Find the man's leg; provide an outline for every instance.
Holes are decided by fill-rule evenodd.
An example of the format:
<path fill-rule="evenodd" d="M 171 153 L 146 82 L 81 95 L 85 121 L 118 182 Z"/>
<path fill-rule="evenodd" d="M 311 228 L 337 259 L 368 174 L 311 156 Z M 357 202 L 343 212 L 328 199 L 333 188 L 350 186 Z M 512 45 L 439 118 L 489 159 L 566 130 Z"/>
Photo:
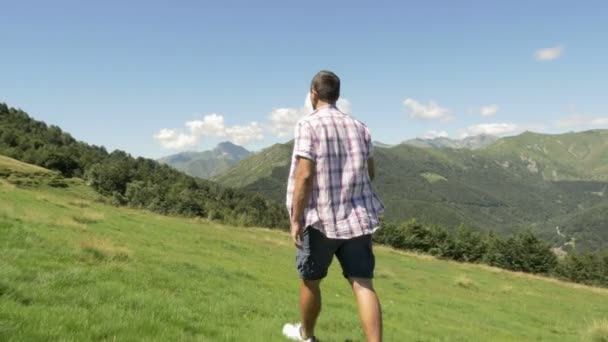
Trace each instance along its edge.
<path fill-rule="evenodd" d="M 343 270 L 343 274 L 349 281 L 351 285 L 357 301 L 360 320 L 368 342 L 382 341 L 382 319 L 380 303 L 373 286 L 372 280 L 375 266 L 375 257 L 373 253 L 371 234 L 358 237 L 347 240 L 338 248 L 336 254 L 341 264 Z"/>
<path fill-rule="evenodd" d="M 362 278 L 348 278 L 356 298 L 358 306 L 359 317 L 368 342 L 377 342 L 382 341 L 382 316 L 380 303 L 377 295 L 373 287 L 372 279 Z"/>
<path fill-rule="evenodd" d="M 321 310 L 321 297 L 320 284 L 322 279 L 327 275 L 328 269 L 332 261 L 337 244 L 324 236 L 321 232 L 311 227 L 307 227 L 303 232 L 301 236 L 301 247 L 297 249 L 296 258 L 297 269 L 301 279 L 300 292 L 300 297 L 301 327 L 299 337 L 306 339 L 314 336 L 314 331 L 316 322 Z"/>
<path fill-rule="evenodd" d="M 321 280 L 302 280 L 300 291 L 300 304 L 302 328 L 301 335 L 305 339 L 314 336 L 314 330 L 316 322 L 321 310 L 321 297 L 320 284 Z"/>

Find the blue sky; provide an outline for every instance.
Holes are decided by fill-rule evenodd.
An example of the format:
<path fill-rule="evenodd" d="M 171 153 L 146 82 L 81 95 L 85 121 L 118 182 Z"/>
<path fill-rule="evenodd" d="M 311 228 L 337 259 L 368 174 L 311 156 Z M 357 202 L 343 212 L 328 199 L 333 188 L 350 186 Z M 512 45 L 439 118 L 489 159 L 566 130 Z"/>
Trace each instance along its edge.
<path fill-rule="evenodd" d="M 341 78 L 346 109 L 369 126 L 375 140 L 393 144 L 418 136 L 447 135 L 454 138 L 481 133 L 514 134 L 526 130 L 554 133 L 594 128 L 608 128 L 608 43 L 608 1 L 336 1 L 66 1 L 0 1 L 0 101 L 23 109 L 36 118 L 59 126 L 80 140 L 154 158 L 184 150 L 206 150 L 222 140 L 233 140 L 253 150 L 290 139 L 292 122 L 308 111 L 303 105 L 311 77 L 320 69 L 334 70 Z"/>

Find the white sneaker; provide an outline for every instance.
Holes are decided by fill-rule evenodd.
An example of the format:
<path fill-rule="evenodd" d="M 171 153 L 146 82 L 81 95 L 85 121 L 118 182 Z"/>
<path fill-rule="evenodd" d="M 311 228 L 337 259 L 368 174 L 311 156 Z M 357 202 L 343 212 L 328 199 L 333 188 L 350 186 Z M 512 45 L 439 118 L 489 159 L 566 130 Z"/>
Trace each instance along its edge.
<path fill-rule="evenodd" d="M 317 340 L 313 337 L 311 337 L 307 339 L 303 339 L 301 335 L 301 323 L 286 323 L 283 327 L 283 335 L 291 340 L 295 341 L 312 342 L 316 342 Z"/>

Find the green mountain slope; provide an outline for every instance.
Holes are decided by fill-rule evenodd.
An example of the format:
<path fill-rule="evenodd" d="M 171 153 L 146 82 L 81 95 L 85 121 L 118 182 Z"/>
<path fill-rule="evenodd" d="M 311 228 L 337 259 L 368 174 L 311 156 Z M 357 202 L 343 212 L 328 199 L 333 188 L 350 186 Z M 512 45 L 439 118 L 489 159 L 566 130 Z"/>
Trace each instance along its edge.
<path fill-rule="evenodd" d="M 503 138 L 496 143 L 487 147 L 483 152 L 490 156 L 505 159 L 519 159 L 527 162 L 531 170 L 537 170 L 546 180 L 577 180 L 584 179 L 608 181 L 608 130 L 591 130 L 583 132 L 551 135 L 527 132 L 515 137 Z"/>
<path fill-rule="evenodd" d="M 606 216 L 608 212 L 608 200 L 591 207 L 583 209 L 566 216 L 558 222 L 554 222 L 555 226 L 560 228 L 560 230 L 567 233 L 575 245 L 580 244 L 591 249 L 606 249 L 605 241 L 608 241 L 608 220 Z"/>
<path fill-rule="evenodd" d="M 403 144 L 426 148 L 456 148 L 479 149 L 491 145 L 499 139 L 498 137 L 484 134 L 468 137 L 461 139 L 452 139 L 445 137 L 439 137 L 431 139 L 419 138 L 411 139 L 403 142 Z"/>
<path fill-rule="evenodd" d="M 104 204 L 105 199 L 78 178 L 66 179 L 67 187 L 53 187 L 46 184 L 54 175 L 9 159 L 0 160 L 0 236 L 0 341 L 74 340 L 117 340 L 175 341 L 182 340 L 225 341 L 285 341 L 280 334 L 282 323 L 297 319 L 297 279 L 293 264 L 294 249 L 287 234 L 273 230 L 231 227 L 203 220 L 161 216 L 147 211 L 122 208 Z M 376 286 L 383 302 L 386 341 L 440 340 L 463 341 L 578 341 L 595 336 L 606 338 L 608 291 L 476 265 L 448 262 L 377 247 Z M 340 273 L 338 264 L 334 263 L 324 284 L 324 308 L 316 334 L 324 341 L 363 340 L 352 294 Z M 39 185 L 18 186 L 6 178 L 16 174 Z"/>
<path fill-rule="evenodd" d="M 556 153 L 544 153 L 543 148 L 549 150 L 549 142 L 577 140 L 568 133 L 565 138 L 526 133 L 518 137 L 506 138 L 484 149 L 475 150 L 442 148 L 420 148 L 403 144 L 390 148 L 376 148 L 377 179 L 373 184 L 387 207 L 386 216 L 388 220 L 401 221 L 415 218 L 424 223 L 441 225 L 452 228 L 462 223 L 478 229 L 506 233 L 523 229 L 531 229 L 542 237 L 558 246 L 577 236 L 579 249 L 585 249 L 608 246 L 608 239 L 601 233 L 599 241 L 589 241 L 590 236 L 580 232 L 595 229 L 583 222 L 564 225 L 562 232 L 566 238 L 556 234 L 555 227 L 574 220 L 579 222 L 583 216 L 577 214 L 608 201 L 605 189 L 608 183 L 603 180 L 601 159 L 587 162 L 596 166 L 585 174 L 577 172 L 572 159 L 563 158 L 555 161 L 548 158 L 560 156 Z M 254 156 L 243 161 L 216 179 L 224 184 L 238 186 L 276 200 L 284 201 L 291 148 L 291 144 L 273 146 L 265 151 L 264 159 Z M 602 143 L 607 131 L 577 133 L 593 148 L 593 156 L 603 156 L 608 150 Z M 550 170 L 545 166 L 558 167 L 558 174 L 571 174 L 569 181 L 546 179 L 545 174 Z M 545 159 L 541 160 L 529 153 L 534 135 L 539 142 L 533 151 L 542 152 Z M 608 222 L 608 212 L 594 216 L 601 222 Z M 522 153 L 517 153 L 517 147 L 505 146 L 524 146 Z M 560 150 L 554 146 L 550 150 Z"/>
<path fill-rule="evenodd" d="M 208 179 L 228 169 L 240 161 L 252 155 L 251 152 L 240 146 L 227 142 L 222 142 L 212 150 L 200 152 L 184 152 L 160 158 L 158 161 L 171 166 L 178 170 L 182 171 L 191 176 Z"/>
<path fill-rule="evenodd" d="M 227 186 L 242 188 L 259 193 L 269 198 L 279 201 L 283 204 L 286 187 L 286 181 L 288 177 L 293 145 L 293 141 L 285 144 L 276 144 L 240 162 L 234 167 L 212 179 Z"/>

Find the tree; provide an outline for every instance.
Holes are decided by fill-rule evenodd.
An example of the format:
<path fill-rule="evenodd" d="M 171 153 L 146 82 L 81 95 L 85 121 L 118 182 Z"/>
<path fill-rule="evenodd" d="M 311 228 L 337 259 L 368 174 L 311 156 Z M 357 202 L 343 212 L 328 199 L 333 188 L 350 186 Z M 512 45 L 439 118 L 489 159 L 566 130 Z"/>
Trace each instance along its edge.
<path fill-rule="evenodd" d="M 471 262 L 476 262 L 481 261 L 487 249 L 487 240 L 483 238 L 481 234 L 461 224 L 456 230 L 453 240 L 452 247 L 448 256 L 452 259 L 460 261 Z"/>
<path fill-rule="evenodd" d="M 550 249 L 548 245 L 540 240 L 530 232 L 526 231 L 515 236 L 505 239 L 494 237 L 489 241 L 488 248 L 484 260 L 487 264 L 511 270 L 535 273 L 549 273 L 557 266 L 557 258 Z"/>
<path fill-rule="evenodd" d="M 75 173 L 79 173 L 80 170 L 80 166 L 76 160 L 70 156 L 65 154 L 57 153 L 51 153 L 44 159 L 43 166 L 46 168 L 59 171 L 64 177 L 72 177 Z"/>
<path fill-rule="evenodd" d="M 587 252 L 578 254 L 576 253 L 569 254 L 562 260 L 559 263 L 555 270 L 555 275 L 568 280 L 595 286 L 608 286 L 608 252 L 601 253 L 599 252 Z"/>

